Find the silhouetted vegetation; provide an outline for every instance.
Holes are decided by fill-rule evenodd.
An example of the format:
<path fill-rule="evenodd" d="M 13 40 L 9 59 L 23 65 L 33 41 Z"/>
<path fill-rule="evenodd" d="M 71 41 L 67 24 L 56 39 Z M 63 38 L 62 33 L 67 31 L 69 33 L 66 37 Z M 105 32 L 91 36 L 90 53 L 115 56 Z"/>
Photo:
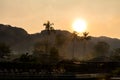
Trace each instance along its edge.
<path fill-rule="evenodd" d="M 36 43 L 35 43 L 33 51 L 33 54 L 38 54 L 45 53 L 46 48 L 45 50 L 46 44 L 43 42 L 38 42 Z"/>
<path fill-rule="evenodd" d="M 60 47 L 63 46 L 66 41 L 66 40 L 65 36 L 61 34 L 57 34 L 55 38 L 56 39 L 55 44 L 56 42 L 56 46 Z"/>
<path fill-rule="evenodd" d="M 45 35 L 46 40 L 44 41 L 46 41 L 45 44 L 45 50 L 46 52 L 44 53 L 49 53 L 49 37 L 52 31 L 53 32 L 54 31 L 55 32 L 53 27 L 51 26 L 55 24 L 51 23 L 49 22 L 51 21 L 47 21 L 47 23 L 44 23 L 43 26 L 45 26 L 45 30 L 47 33 L 46 37 Z"/>
<path fill-rule="evenodd" d="M 36 43 L 34 47 L 33 54 L 31 55 L 34 62 L 35 62 L 43 64 L 56 64 L 60 59 L 59 52 L 57 48 L 55 47 L 50 47 L 50 52 L 46 53 L 46 51 L 44 51 L 44 47 L 44 46 L 39 43 Z M 42 45 L 43 47 L 43 48 L 41 47 Z M 48 53 L 49 53 L 49 54 L 48 55 Z"/>
<path fill-rule="evenodd" d="M 50 58 L 51 64 L 55 64 L 59 62 L 60 60 L 59 52 L 57 48 L 53 47 L 50 49 Z"/>
<path fill-rule="evenodd" d="M 4 43 L 0 43 L 0 58 L 4 58 L 5 56 L 9 56 L 11 51 L 9 46 L 8 45 Z"/>
<path fill-rule="evenodd" d="M 120 61 L 120 48 L 116 48 L 118 49 L 114 49 L 111 56 L 109 57 L 113 60 L 111 61 Z"/>
<path fill-rule="evenodd" d="M 26 54 L 22 54 L 20 57 L 20 61 L 23 62 L 30 62 L 30 58 L 29 53 L 24 53 Z"/>
<path fill-rule="evenodd" d="M 73 56 L 72 54 L 73 60 L 75 59 L 75 55 L 76 49 L 77 48 L 76 45 L 76 41 L 79 41 L 78 34 L 78 33 L 74 31 L 72 35 L 72 40 L 73 46 L 72 44 L 73 48 Z"/>
<path fill-rule="evenodd" d="M 110 46 L 107 42 L 101 41 L 99 43 L 98 41 L 94 48 L 95 50 L 95 55 L 98 56 L 106 56 L 107 53 L 109 53 Z"/>
<path fill-rule="evenodd" d="M 55 45 L 58 49 L 59 51 L 60 49 L 59 54 L 66 58 L 70 58 L 72 55 L 73 50 L 70 49 L 73 47 L 72 44 L 71 36 L 72 34 L 70 32 L 61 30 L 54 30 L 55 32 L 56 33 L 52 32 L 51 33 L 49 36 L 48 40 L 50 44 L 51 45 L 48 45 L 46 39 L 48 36 L 47 32 L 48 31 L 44 30 L 39 33 L 33 34 L 28 34 L 24 29 L 10 26 L 1 24 L 0 27 L 0 42 L 4 42 L 10 45 L 11 46 L 11 50 L 14 51 L 11 53 L 19 54 L 23 53 L 28 52 L 31 54 L 33 50 L 33 47 L 35 43 L 40 42 L 42 47 L 45 46 L 44 44 L 46 44 L 47 47 L 48 46 L 53 46 L 55 43 Z M 85 50 L 83 42 L 84 43 L 85 41 L 76 41 L 77 47 L 77 49 L 79 56 L 76 57 L 81 57 L 81 55 L 84 59 L 84 57 L 83 53 L 86 52 L 88 53 L 85 55 L 89 54 L 91 55 L 92 54 L 91 50 L 95 50 L 93 48 L 95 44 L 99 41 L 103 41 L 102 40 L 110 44 L 111 50 L 117 48 L 119 48 L 120 42 L 120 40 L 118 39 L 106 37 L 102 36 L 103 37 L 97 37 L 99 38 L 94 37 L 89 41 L 87 42 L 86 40 L 86 50 Z M 106 55 L 109 55 L 107 52 Z M 80 36 L 77 37 L 79 38 L 82 36 L 78 37 Z M 50 24 L 52 24 L 51 22 Z M 89 37 L 89 34 L 88 35 Z M 50 51 L 50 48 L 49 49 Z"/>
<path fill-rule="evenodd" d="M 13 41 L 11 40 L 12 43 L 14 43 L 14 36 L 12 36 L 14 33 L 19 34 L 21 33 L 22 35 L 20 38 L 16 37 L 15 36 L 15 40 L 18 42 L 16 44 L 9 44 L 11 45 L 13 50 L 16 48 L 17 50 L 17 46 L 19 48 L 21 47 L 17 44 L 21 44 L 24 50 L 24 53 L 26 54 L 22 54 L 10 61 L 1 63 L 3 66 L 5 66 L 5 69 L 13 69 L 13 68 L 18 69 L 18 73 L 20 69 L 23 69 L 23 72 L 28 72 L 30 73 L 29 69 L 33 69 L 33 72 L 37 72 L 38 75 L 40 71 L 42 75 L 50 74 L 54 73 L 58 75 L 59 74 L 63 74 L 70 73 L 74 74 L 97 73 L 102 73 L 119 74 L 120 72 L 119 66 L 120 67 L 118 60 L 119 62 L 120 60 L 120 48 L 117 48 L 113 50 L 111 55 L 109 54 L 110 52 L 110 46 L 108 42 L 98 40 L 96 38 L 92 38 L 89 34 L 88 32 L 83 32 L 83 34 L 82 36 L 78 36 L 76 32 L 71 33 L 66 31 L 55 30 L 52 26 L 53 25 L 55 25 L 49 21 L 48 22 L 43 24 L 44 27 L 45 25 L 45 30 L 44 30 L 40 33 L 33 35 L 31 35 L 27 34 L 24 30 L 18 29 L 19 33 L 17 33 L 16 28 L 11 30 L 10 33 L 10 35 L 3 31 L 7 29 L 2 29 L 1 25 L 2 26 L 5 26 L 0 24 L 0 30 L 1 28 L 0 36 L 2 35 L 3 39 L 5 35 L 10 36 L 10 38 L 13 38 Z M 85 59 L 89 61 L 81 61 L 76 59 L 80 57 L 80 56 L 75 57 L 77 52 L 81 50 L 84 50 L 80 53 L 83 54 L 81 55 L 86 54 L 87 51 L 90 55 L 91 54 L 87 48 L 93 49 L 94 52 L 93 59 L 89 60 L 90 59 Z M 11 52 L 11 47 L 6 44 L 2 43 L 0 43 L 0 58 L 4 58 L 7 56 L 12 55 L 14 54 L 10 54 Z M 68 60 L 61 57 L 61 54 L 64 56 L 65 55 L 61 53 L 66 53 L 69 55 L 72 53 L 72 59 Z M 26 44 L 30 46 L 31 54 L 27 52 L 27 49 Z M 91 41 L 90 45 L 87 45 L 87 43 L 90 39 Z M 11 67 L 9 68 L 5 65 L 7 64 Z M 4 69 L 4 67 L 2 67 L 0 65 L 0 69 Z M 9 25 L 5 25 L 7 26 L 7 28 L 12 26 Z M 111 60 L 104 60 L 104 58 L 109 59 Z M 72 47 L 72 52 L 71 52 L 70 48 Z M 4 41 L 4 39 L 0 41 L 0 42 Z M 84 45 L 79 45 L 82 43 Z M 114 62 L 109 62 L 109 61 L 113 61 Z M 18 50 L 21 51 L 22 49 Z M 24 34 L 24 35 L 22 34 L 23 32 Z M 14 32 L 11 31 L 13 30 Z M 71 37 L 72 34 L 72 39 Z M 28 43 L 27 41 L 28 39 Z M 64 48 L 64 52 L 63 51 Z"/>
<path fill-rule="evenodd" d="M 49 22 L 51 21 L 47 21 L 47 23 L 44 23 L 43 26 L 45 26 L 45 31 L 46 29 L 49 35 L 51 30 L 52 31 L 55 29 L 51 26 L 55 24 L 51 23 Z"/>
<path fill-rule="evenodd" d="M 91 36 L 87 36 L 89 35 L 89 32 L 83 32 L 83 36 L 81 38 L 82 42 L 83 40 L 84 46 L 83 44 L 83 49 L 84 55 L 86 52 L 86 48 L 87 50 L 86 46 L 87 47 L 86 45 L 88 40 L 91 40 Z"/>

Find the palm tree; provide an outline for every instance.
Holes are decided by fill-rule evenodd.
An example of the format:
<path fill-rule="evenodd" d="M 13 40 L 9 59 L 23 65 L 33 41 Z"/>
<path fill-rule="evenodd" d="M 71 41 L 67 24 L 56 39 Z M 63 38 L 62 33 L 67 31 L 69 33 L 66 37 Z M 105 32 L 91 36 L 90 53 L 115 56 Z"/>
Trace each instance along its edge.
<path fill-rule="evenodd" d="M 83 47 L 83 52 L 85 55 L 86 51 L 86 44 L 88 40 L 91 40 L 91 36 L 88 36 L 89 32 L 83 32 L 83 36 L 81 38 L 83 41 L 84 42 Z"/>
<path fill-rule="evenodd" d="M 44 23 L 43 26 L 45 26 L 45 29 L 49 35 L 50 33 L 50 31 L 55 29 L 51 26 L 55 24 L 51 23 L 49 22 L 51 21 L 47 21 L 47 23 Z"/>
<path fill-rule="evenodd" d="M 76 46 L 75 48 L 75 43 L 78 38 L 76 37 L 78 37 L 77 34 L 78 34 L 75 30 L 72 35 L 73 35 L 72 42 L 73 40 L 73 52 L 72 56 L 74 60 L 75 56 L 75 52 Z"/>
<path fill-rule="evenodd" d="M 49 43 L 48 45 L 49 36 L 52 30 L 53 32 L 54 30 L 55 29 L 51 26 L 55 24 L 51 23 L 49 22 L 51 21 L 47 21 L 47 23 L 44 23 L 43 26 L 45 26 L 45 30 L 47 31 L 46 41 L 45 46 L 45 53 L 48 53 L 49 52 L 48 48 L 50 47 L 48 47 Z"/>

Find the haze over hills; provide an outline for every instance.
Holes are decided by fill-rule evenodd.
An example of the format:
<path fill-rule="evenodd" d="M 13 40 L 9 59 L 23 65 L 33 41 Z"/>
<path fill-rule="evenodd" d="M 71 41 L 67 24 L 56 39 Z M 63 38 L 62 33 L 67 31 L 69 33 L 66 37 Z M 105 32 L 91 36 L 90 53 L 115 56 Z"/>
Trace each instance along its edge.
<path fill-rule="evenodd" d="M 39 33 L 32 34 L 28 34 L 24 29 L 16 27 L 13 27 L 9 25 L 0 24 L 0 42 L 4 42 L 9 45 L 10 45 L 12 52 L 12 53 L 19 54 L 25 53 L 27 52 L 32 53 L 34 45 L 37 43 L 39 43 L 41 45 L 41 49 L 43 48 L 46 38 L 47 37 L 49 41 L 48 40 L 49 46 L 56 46 L 58 48 L 59 52 L 59 54 L 63 57 L 67 58 L 71 58 L 73 53 L 73 43 L 72 39 L 73 39 L 72 33 L 68 32 L 70 31 L 55 30 L 55 32 L 50 33 L 52 34 L 47 34 L 45 30 L 44 30 Z M 86 52 L 84 55 L 83 48 L 83 42 L 79 40 L 76 40 L 75 47 L 74 45 L 75 51 L 75 57 L 80 58 L 91 57 L 92 55 L 94 45 L 99 41 L 103 41 L 107 42 L 110 46 L 110 50 L 112 50 L 116 48 L 120 48 L 120 40 L 116 38 L 111 38 L 103 36 L 99 37 L 92 37 L 87 43 L 87 47 Z"/>

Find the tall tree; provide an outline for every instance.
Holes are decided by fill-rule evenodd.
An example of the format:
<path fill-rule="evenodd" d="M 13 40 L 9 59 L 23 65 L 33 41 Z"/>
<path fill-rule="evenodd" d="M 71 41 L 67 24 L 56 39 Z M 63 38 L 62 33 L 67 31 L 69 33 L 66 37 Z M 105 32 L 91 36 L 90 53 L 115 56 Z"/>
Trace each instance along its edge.
<path fill-rule="evenodd" d="M 83 53 L 86 54 L 86 50 L 87 46 L 86 47 L 87 41 L 91 40 L 91 36 L 87 36 L 89 35 L 89 32 L 83 32 L 83 36 L 81 37 L 81 41 L 82 40 L 84 44 L 83 45 Z"/>
<path fill-rule="evenodd" d="M 48 48 L 49 44 L 49 36 L 52 30 L 53 32 L 54 30 L 55 29 L 51 26 L 55 24 L 51 23 L 49 22 L 51 21 L 47 21 L 47 23 L 44 23 L 43 26 L 45 26 L 45 30 L 47 31 L 46 41 L 45 45 L 45 49 L 46 53 L 49 53 L 49 46 Z"/>
<path fill-rule="evenodd" d="M 55 29 L 51 26 L 55 24 L 51 23 L 49 22 L 51 21 L 47 21 L 47 23 L 44 23 L 43 26 L 45 26 L 45 29 L 49 35 L 50 33 L 50 31 Z"/>
<path fill-rule="evenodd" d="M 72 41 L 73 43 L 73 54 L 72 55 L 73 59 L 75 59 L 75 55 L 76 47 L 76 42 L 78 39 L 77 33 L 78 34 L 75 30 L 72 35 L 73 35 Z"/>

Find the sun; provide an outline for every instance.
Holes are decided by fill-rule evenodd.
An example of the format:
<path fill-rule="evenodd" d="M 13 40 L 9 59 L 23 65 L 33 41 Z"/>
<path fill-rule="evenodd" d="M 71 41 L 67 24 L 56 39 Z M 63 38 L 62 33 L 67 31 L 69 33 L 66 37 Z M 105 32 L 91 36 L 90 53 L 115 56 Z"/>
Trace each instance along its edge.
<path fill-rule="evenodd" d="M 78 19 L 74 21 L 72 27 L 74 31 L 79 32 L 85 32 L 85 31 L 87 28 L 87 24 L 85 20 L 81 19 Z"/>

